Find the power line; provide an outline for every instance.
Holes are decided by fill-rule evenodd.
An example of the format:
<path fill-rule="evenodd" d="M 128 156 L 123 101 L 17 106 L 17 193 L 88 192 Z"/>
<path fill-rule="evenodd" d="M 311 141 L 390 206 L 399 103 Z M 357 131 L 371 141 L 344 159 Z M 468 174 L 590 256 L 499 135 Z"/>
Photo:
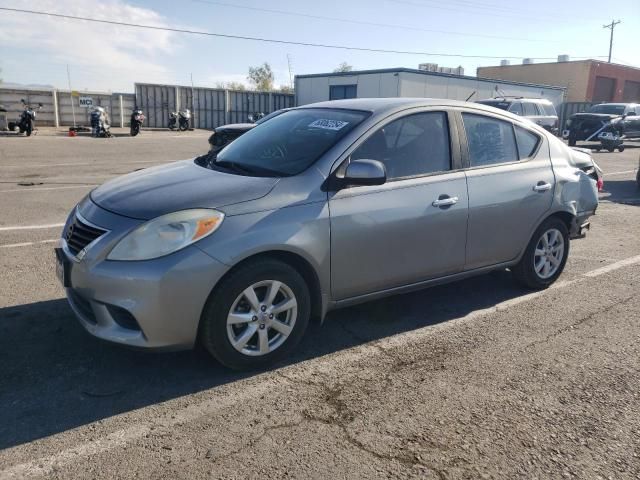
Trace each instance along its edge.
<path fill-rule="evenodd" d="M 68 15 L 56 13 L 4 7 L 0 7 L 0 11 L 7 11 L 74 20 L 145 29 L 160 31 L 165 31 L 195 35 L 270 43 L 345 50 L 378 53 L 427 56 L 486 59 L 519 59 L 523 56 L 509 56 L 505 55 L 497 56 L 442 53 L 414 51 L 391 50 L 350 46 L 344 45 L 328 44 L 294 41 L 228 34 L 215 33 L 211 32 L 131 23 L 77 16 Z M 556 57 L 526 57 L 538 60 L 554 60 Z"/>
<path fill-rule="evenodd" d="M 233 4 L 211 0 L 191 0 L 192 2 L 253 11 L 306 18 L 328 21 L 333 21 L 368 26 L 393 28 L 442 34 L 484 38 L 514 40 L 532 42 L 558 43 L 558 40 L 546 40 L 535 38 L 528 38 L 469 33 L 431 29 L 413 26 L 373 22 L 361 20 L 348 19 L 281 10 Z"/>

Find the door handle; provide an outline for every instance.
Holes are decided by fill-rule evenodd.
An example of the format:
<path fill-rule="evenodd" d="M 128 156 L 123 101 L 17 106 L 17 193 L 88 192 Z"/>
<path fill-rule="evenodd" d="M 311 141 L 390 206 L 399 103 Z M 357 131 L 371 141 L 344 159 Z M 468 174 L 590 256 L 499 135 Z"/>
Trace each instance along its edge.
<path fill-rule="evenodd" d="M 432 202 L 433 207 L 439 207 L 448 206 L 456 204 L 459 200 L 457 196 L 456 197 L 452 197 L 440 198 L 439 199 Z"/>
<path fill-rule="evenodd" d="M 537 185 L 533 187 L 533 190 L 537 192 L 542 192 L 550 190 L 552 187 L 551 183 L 545 182 L 538 182 L 538 184 Z"/>

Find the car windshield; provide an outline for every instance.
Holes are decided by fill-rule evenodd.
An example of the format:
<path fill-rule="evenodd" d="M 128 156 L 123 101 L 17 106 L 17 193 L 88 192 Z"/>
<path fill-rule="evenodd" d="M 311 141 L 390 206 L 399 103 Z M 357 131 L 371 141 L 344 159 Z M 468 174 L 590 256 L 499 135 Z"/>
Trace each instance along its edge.
<path fill-rule="evenodd" d="M 259 125 L 283 113 L 284 113 L 285 110 L 277 110 L 263 117 L 255 122 L 256 125 Z"/>
<path fill-rule="evenodd" d="M 604 104 L 596 105 L 590 108 L 590 113 L 604 114 L 623 115 L 624 113 L 625 107 L 624 105 Z"/>
<path fill-rule="evenodd" d="M 508 110 L 508 109 L 511 104 L 511 103 L 506 101 L 492 100 L 484 100 L 477 102 L 479 103 L 497 108 L 504 110 Z"/>
<path fill-rule="evenodd" d="M 214 168 L 219 167 L 225 168 L 249 175 L 255 174 L 269 176 L 289 176 L 298 174 L 305 170 L 330 148 L 367 117 L 369 112 L 336 109 L 310 108 L 288 111 L 251 130 L 230 144 L 220 152 L 210 166 Z"/>

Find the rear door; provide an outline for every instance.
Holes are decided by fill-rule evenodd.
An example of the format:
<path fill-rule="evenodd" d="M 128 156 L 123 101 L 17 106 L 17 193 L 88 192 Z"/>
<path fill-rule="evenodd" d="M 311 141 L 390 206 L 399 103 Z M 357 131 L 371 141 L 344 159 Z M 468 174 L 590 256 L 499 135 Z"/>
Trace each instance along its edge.
<path fill-rule="evenodd" d="M 465 138 L 463 142 L 469 198 L 469 218 L 465 269 L 469 270 L 514 260 L 526 246 L 533 229 L 542 219 L 551 206 L 555 183 L 549 155 L 549 149 L 544 136 L 532 130 L 495 115 L 461 110 L 458 118 Z"/>

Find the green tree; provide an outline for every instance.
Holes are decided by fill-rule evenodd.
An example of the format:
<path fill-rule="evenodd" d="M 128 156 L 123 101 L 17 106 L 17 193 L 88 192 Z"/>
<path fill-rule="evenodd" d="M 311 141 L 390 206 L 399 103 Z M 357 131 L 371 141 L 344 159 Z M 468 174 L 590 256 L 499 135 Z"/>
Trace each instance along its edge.
<path fill-rule="evenodd" d="M 353 66 L 349 65 L 347 62 L 343 62 L 339 64 L 339 65 L 335 70 L 334 68 L 334 73 L 349 72 L 353 71 Z"/>
<path fill-rule="evenodd" d="M 273 90 L 274 84 L 274 75 L 269 63 L 265 62 L 261 66 L 255 67 L 250 67 L 247 78 L 256 91 L 269 91 Z"/>
<path fill-rule="evenodd" d="M 288 85 L 280 85 L 280 86 L 277 91 L 281 93 L 285 93 L 290 94 L 294 93 L 294 88 Z"/>
<path fill-rule="evenodd" d="M 216 88 L 221 89 L 225 89 L 239 91 L 244 91 L 246 90 L 246 86 L 245 84 L 241 82 L 234 81 L 224 82 L 220 81 L 216 83 Z"/>

